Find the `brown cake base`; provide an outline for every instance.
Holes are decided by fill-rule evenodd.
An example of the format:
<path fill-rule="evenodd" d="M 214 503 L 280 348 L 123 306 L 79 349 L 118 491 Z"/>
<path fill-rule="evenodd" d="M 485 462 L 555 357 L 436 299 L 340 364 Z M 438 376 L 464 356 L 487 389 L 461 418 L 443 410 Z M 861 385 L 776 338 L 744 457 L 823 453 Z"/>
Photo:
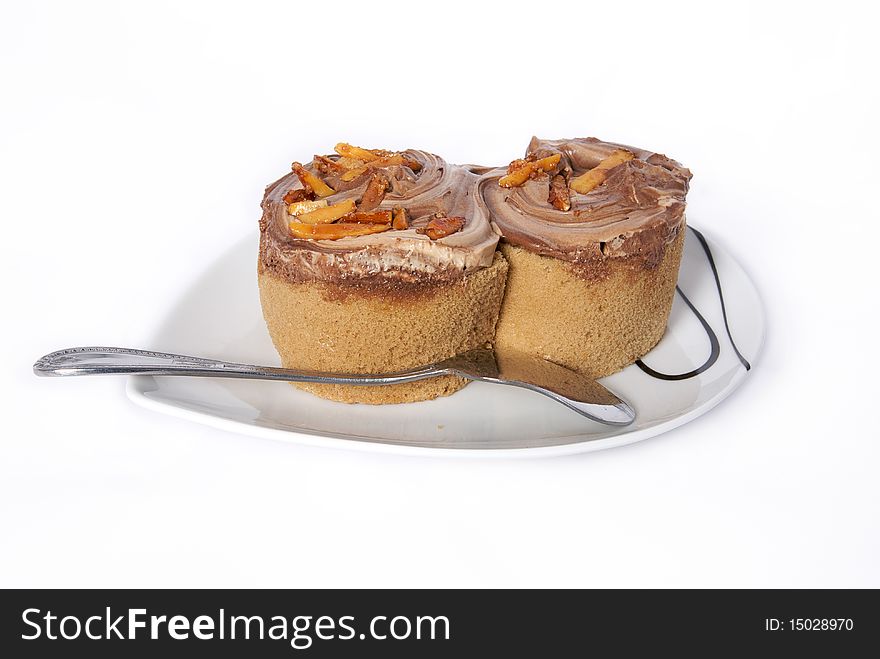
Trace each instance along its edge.
<path fill-rule="evenodd" d="M 504 290 L 508 266 L 501 254 L 496 254 L 492 264 L 456 281 L 413 290 L 383 292 L 327 282 L 291 283 L 259 267 L 258 275 L 261 303 L 270 335 L 285 367 L 318 371 L 349 373 L 388 373 L 431 363 L 492 342 Z M 421 401 L 451 394 L 467 384 L 466 380 L 450 375 L 416 382 L 385 386 L 363 386 L 295 384 L 300 388 L 322 397 L 343 402 L 377 404 Z"/>
<path fill-rule="evenodd" d="M 496 345 L 500 348 L 515 349 L 539 356 L 594 377 L 605 376 L 620 370 L 651 350 L 663 336 L 674 296 L 685 233 L 683 226 L 676 239 L 666 250 L 659 264 L 653 268 L 635 267 L 625 261 L 616 262 L 612 259 L 602 265 L 601 272 L 579 274 L 577 267 L 564 260 L 538 255 L 519 247 L 503 244 L 500 249 L 509 262 L 508 282 L 496 333 Z"/>

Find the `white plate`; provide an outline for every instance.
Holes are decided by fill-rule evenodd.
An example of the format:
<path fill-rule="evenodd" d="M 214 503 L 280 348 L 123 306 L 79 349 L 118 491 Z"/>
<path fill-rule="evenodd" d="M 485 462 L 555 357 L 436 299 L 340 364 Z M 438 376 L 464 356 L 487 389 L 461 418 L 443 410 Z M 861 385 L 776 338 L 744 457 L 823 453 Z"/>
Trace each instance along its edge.
<path fill-rule="evenodd" d="M 627 428 L 612 428 L 593 422 L 540 395 L 525 390 L 475 382 L 451 396 L 421 403 L 376 406 L 344 404 L 322 400 L 282 382 L 139 376 L 129 378 L 127 392 L 131 400 L 145 407 L 231 431 L 312 445 L 410 453 L 477 456 L 560 455 L 616 447 L 658 435 L 706 413 L 742 383 L 758 355 L 764 335 L 764 317 L 758 293 L 739 265 L 716 243 L 691 228 L 687 235 L 677 293 L 665 338 L 642 361 L 601 381 L 631 403 L 637 412 L 637 421 Z M 215 262 L 171 310 L 149 348 L 248 363 L 280 365 L 261 316 L 256 283 L 256 238 L 245 240 Z M 698 371 L 685 378 L 663 379 L 656 374 L 683 374 Z M 687 301 L 705 318 L 705 327 Z"/>

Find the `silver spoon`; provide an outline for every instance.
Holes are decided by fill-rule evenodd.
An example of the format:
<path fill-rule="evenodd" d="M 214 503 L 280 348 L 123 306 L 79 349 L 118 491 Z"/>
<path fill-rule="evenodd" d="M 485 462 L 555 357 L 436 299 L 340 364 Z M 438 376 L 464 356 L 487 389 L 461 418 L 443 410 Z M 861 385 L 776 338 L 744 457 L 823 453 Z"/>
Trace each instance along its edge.
<path fill-rule="evenodd" d="M 636 416 L 632 407 L 595 380 L 543 359 L 515 352 L 481 349 L 465 352 L 443 361 L 402 372 L 372 375 L 325 373 L 234 363 L 211 359 L 126 348 L 104 347 L 80 347 L 61 350 L 43 356 L 34 365 L 35 374 L 44 377 L 113 374 L 217 377 L 274 380 L 329 384 L 358 385 L 386 385 L 417 381 L 441 375 L 456 375 L 472 380 L 522 387 L 545 395 L 586 417 L 607 425 L 624 426 L 633 422 Z"/>

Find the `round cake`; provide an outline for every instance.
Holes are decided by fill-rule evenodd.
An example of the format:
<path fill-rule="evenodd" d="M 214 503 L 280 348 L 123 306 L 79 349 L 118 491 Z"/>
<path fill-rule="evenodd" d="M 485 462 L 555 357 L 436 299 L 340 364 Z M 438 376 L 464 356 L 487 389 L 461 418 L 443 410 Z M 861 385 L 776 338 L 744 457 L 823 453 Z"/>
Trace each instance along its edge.
<path fill-rule="evenodd" d="M 474 202 L 480 178 L 466 168 L 449 164 L 436 155 L 414 149 L 396 153 L 364 149 L 342 143 L 330 156 L 317 156 L 308 164 L 293 163 L 292 172 L 267 187 L 262 204 L 258 274 L 261 303 L 269 333 L 285 367 L 315 371 L 358 374 L 395 372 L 445 359 L 461 352 L 492 343 L 507 274 L 507 262 L 496 250 L 499 237 L 489 221 L 485 207 Z M 296 384 L 316 395 L 344 402 L 391 403 L 425 400 L 452 393 L 467 384 L 461 377 L 443 376 L 417 382 L 386 386 Z"/>
<path fill-rule="evenodd" d="M 692 173 L 680 164 L 658 153 L 590 138 L 548 140 L 533 138 L 523 159 L 514 160 L 509 167 L 485 171 L 479 186 L 479 201 L 503 235 L 501 249 L 509 264 L 509 276 L 495 339 L 497 347 L 531 353 L 597 378 L 616 372 L 648 352 L 663 336 L 674 296 L 685 233 L 685 198 Z"/>

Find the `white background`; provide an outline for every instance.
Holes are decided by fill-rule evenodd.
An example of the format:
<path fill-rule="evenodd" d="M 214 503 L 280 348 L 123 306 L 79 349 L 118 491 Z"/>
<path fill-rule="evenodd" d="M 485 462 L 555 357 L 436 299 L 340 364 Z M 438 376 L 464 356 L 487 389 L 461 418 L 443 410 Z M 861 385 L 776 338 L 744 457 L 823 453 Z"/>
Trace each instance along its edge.
<path fill-rule="evenodd" d="M 0 233 L 2 437 L 0 445 L 0 586 L 880 586 L 880 434 L 876 428 L 878 287 L 878 45 L 867 3 L 731 3 L 725 9 L 666 3 L 379 2 L 343 3 L 5 3 L 0 31 Z M 521 152 L 532 134 L 551 137 L 592 135 L 666 152 L 694 170 L 688 217 L 722 242 L 752 276 L 764 298 L 769 324 L 764 352 L 744 387 L 711 413 L 664 436 L 620 449 L 561 459 L 502 461 L 407 458 L 310 448 L 234 435 L 142 410 L 126 400 L 121 379 L 38 380 L 30 366 L 39 355 L 68 345 L 143 345 L 176 297 L 220 253 L 256 230 L 263 186 L 287 170 L 290 161 L 328 151 L 336 141 L 393 148 L 417 146 L 459 162 L 505 163 Z"/>

